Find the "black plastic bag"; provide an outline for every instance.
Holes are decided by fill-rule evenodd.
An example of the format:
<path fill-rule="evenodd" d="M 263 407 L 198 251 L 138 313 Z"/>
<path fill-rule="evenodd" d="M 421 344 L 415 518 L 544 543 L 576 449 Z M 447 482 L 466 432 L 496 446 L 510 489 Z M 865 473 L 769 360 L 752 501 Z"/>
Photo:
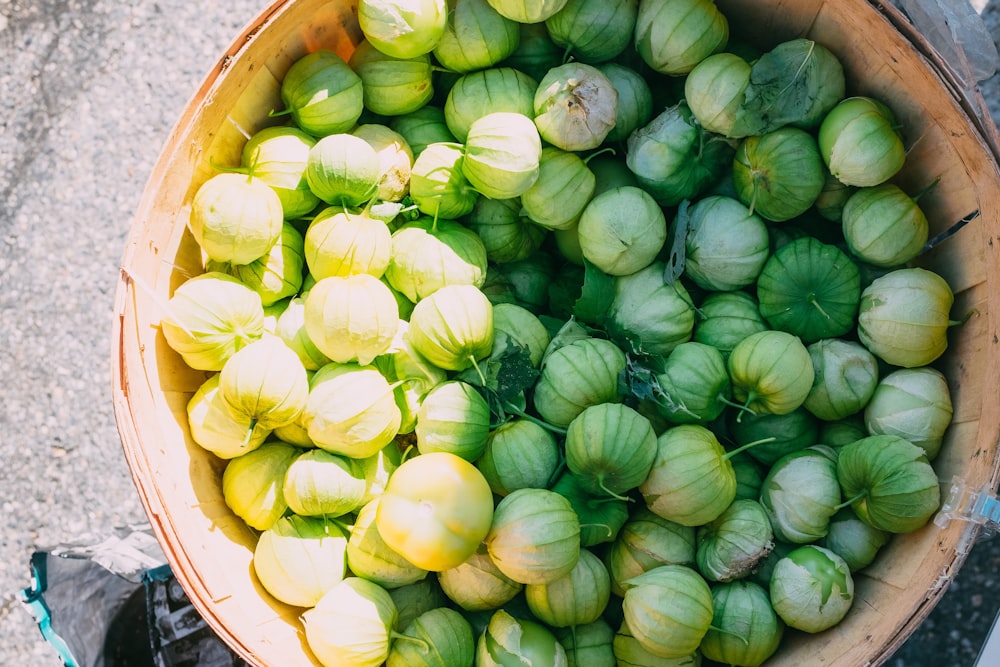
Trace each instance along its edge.
<path fill-rule="evenodd" d="M 53 647 L 66 667 L 242 667 L 248 664 L 238 657 L 219 639 L 192 605 L 173 575 L 149 527 L 123 529 L 119 534 L 95 544 L 72 544 L 35 552 L 30 559 L 32 586 L 21 591 L 22 601 L 29 606 L 43 636 Z"/>

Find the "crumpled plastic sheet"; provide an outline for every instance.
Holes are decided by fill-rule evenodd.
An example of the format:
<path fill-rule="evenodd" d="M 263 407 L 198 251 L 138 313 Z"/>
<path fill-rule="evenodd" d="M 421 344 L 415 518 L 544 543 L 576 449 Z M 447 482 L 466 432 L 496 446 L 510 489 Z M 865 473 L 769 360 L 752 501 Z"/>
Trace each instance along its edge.
<path fill-rule="evenodd" d="M 231 652 L 206 624 L 175 579 L 149 526 L 133 526 L 118 530 L 102 541 L 59 545 L 51 549 L 36 551 L 29 562 L 33 584 L 21 592 L 21 599 L 31 610 L 42 634 L 67 667 L 243 667 L 248 664 Z"/>

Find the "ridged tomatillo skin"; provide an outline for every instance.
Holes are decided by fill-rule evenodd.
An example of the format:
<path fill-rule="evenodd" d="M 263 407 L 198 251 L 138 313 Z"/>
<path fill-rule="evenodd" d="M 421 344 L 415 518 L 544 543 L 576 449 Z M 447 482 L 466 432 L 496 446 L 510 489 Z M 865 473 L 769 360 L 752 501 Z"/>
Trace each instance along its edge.
<path fill-rule="evenodd" d="M 255 572 L 262 585 L 271 595 L 287 604 L 302 607 L 314 607 L 325 593 L 344 578 L 346 571 L 346 554 L 347 536 L 338 526 L 322 519 L 293 515 L 280 518 L 271 528 L 262 533 L 255 547 L 252 563 Z"/>
<path fill-rule="evenodd" d="M 390 477 L 385 491 L 379 501 L 376 522 L 379 532 L 388 545 L 416 566 L 431 571 L 441 571 L 458 565 L 475 552 L 490 530 L 494 509 L 492 494 L 483 476 L 471 463 L 452 454 L 441 452 L 432 452 L 407 459 Z"/>
<path fill-rule="evenodd" d="M 589 547 L 614 541 L 622 527 L 629 519 L 628 501 L 608 496 L 604 493 L 594 494 L 583 488 L 577 476 L 569 471 L 564 471 L 550 488 L 568 499 L 581 522 L 581 547 Z"/>
<path fill-rule="evenodd" d="M 692 424 L 673 426 L 657 438 L 657 454 L 649 474 L 639 488 L 650 510 L 662 517 L 686 526 L 699 526 L 717 518 L 735 498 L 736 480 L 732 465 L 725 456 L 726 452 L 714 434 L 703 426 Z"/>
<path fill-rule="evenodd" d="M 639 271 L 651 265 L 661 251 L 666 240 L 667 223 L 663 211 L 653 198 L 641 187 L 623 186 L 603 193 L 594 197 L 583 210 L 578 225 L 578 234 L 583 256 L 603 272 L 614 276 L 625 276 Z"/>
<path fill-rule="evenodd" d="M 804 237 L 790 242 L 778 249 L 766 262 L 757 280 L 757 295 L 760 313 L 772 327 L 798 336 L 807 344 L 825 338 L 844 336 L 855 327 L 861 290 L 860 272 L 853 260 L 836 246 L 824 243 L 812 237 Z"/>
<path fill-rule="evenodd" d="M 377 667 L 385 662 L 389 652 L 391 643 L 391 632 L 396 623 L 398 611 L 390 595 L 383 587 L 359 577 L 346 577 L 324 595 L 314 607 L 304 612 L 301 617 L 307 644 L 320 662 L 327 667 L 338 665 L 354 665 L 358 667 Z"/>
<path fill-rule="evenodd" d="M 662 369 L 655 376 L 664 395 L 656 400 L 656 412 L 673 424 L 710 422 L 721 415 L 731 394 L 731 385 L 724 357 L 716 347 L 693 341 L 678 344 L 665 359 Z"/>
<path fill-rule="evenodd" d="M 896 185 L 891 183 L 884 183 L 879 185 L 856 190 L 846 201 L 842 213 L 842 227 L 847 245 L 852 253 L 868 263 L 885 268 L 903 265 L 918 255 L 926 243 L 929 235 L 927 218 L 917 202 Z"/>
<path fill-rule="evenodd" d="M 770 468 L 780 458 L 790 453 L 810 447 L 819 442 L 826 443 L 820 436 L 820 420 L 803 407 L 784 414 L 759 413 L 755 415 L 750 413 L 730 412 L 727 416 L 727 425 L 730 435 L 739 446 L 756 443 L 753 447 L 749 448 L 745 453 L 766 468 Z"/>
<path fill-rule="evenodd" d="M 456 143 L 436 142 L 427 145 L 416 157 L 411 172 L 410 195 L 420 212 L 432 218 L 451 220 L 455 220 L 470 213 L 480 195 L 473 187 L 463 173 L 464 151 L 462 145 Z"/>
<path fill-rule="evenodd" d="M 596 67 L 611 81 L 617 93 L 617 100 L 614 126 L 605 137 L 605 142 L 616 142 L 625 141 L 632 132 L 648 123 L 653 116 L 654 106 L 652 91 L 645 79 L 634 69 L 612 61 L 600 64 Z"/>
<path fill-rule="evenodd" d="M 755 282 L 771 253 L 768 230 L 763 220 L 752 212 L 738 199 L 722 195 L 710 195 L 702 198 L 689 208 L 689 224 L 685 242 L 686 251 L 684 269 L 685 275 L 702 288 L 714 291 L 731 291 L 751 285 Z"/>
<path fill-rule="evenodd" d="M 494 513 L 493 524 L 485 540 L 488 551 L 498 568 L 513 580 L 526 584 L 544 584 L 567 574 L 575 566 L 580 554 L 580 526 L 578 517 L 567 499 L 555 492 L 544 489 L 525 489 L 515 490 L 501 500 Z"/>
<path fill-rule="evenodd" d="M 579 626 L 557 629 L 554 634 L 565 650 L 571 665 L 592 665 L 596 667 L 612 667 L 617 663 L 613 645 L 615 633 L 610 624 L 602 618 L 594 622 Z"/>
<path fill-rule="evenodd" d="M 304 241 L 302 234 L 290 223 L 284 222 L 280 236 L 267 254 L 248 264 L 240 265 L 235 264 L 229 265 L 229 272 L 258 293 L 265 308 L 272 306 L 299 293 L 303 279 L 303 270 L 305 266 Z"/>
<path fill-rule="evenodd" d="M 259 178 L 243 174 L 226 172 L 214 175 L 199 187 L 191 203 L 189 229 L 203 251 L 212 260 L 237 264 L 247 264 L 265 255 L 280 237 L 284 217 L 280 198 L 268 184 Z"/>
<path fill-rule="evenodd" d="M 695 312 L 689 292 L 680 281 L 670 284 L 663 279 L 666 267 L 662 261 L 656 261 L 632 274 L 616 277 L 614 296 L 608 310 L 609 326 L 618 333 L 634 340 L 645 353 L 667 356 L 679 346 L 691 339 L 695 323 Z"/>
<path fill-rule="evenodd" d="M 381 176 L 376 197 L 383 202 L 399 202 L 409 193 L 409 184 L 414 156 L 411 148 L 402 135 L 382 123 L 364 123 L 351 130 L 354 136 L 364 139 L 375 151 L 379 159 Z"/>
<path fill-rule="evenodd" d="M 413 112 L 392 118 L 389 122 L 389 128 L 403 137 L 413 154 L 415 160 L 427 145 L 434 143 L 453 143 L 457 141 L 448 128 L 446 123 L 443 109 L 439 106 L 427 105 Z"/>
<path fill-rule="evenodd" d="M 841 448 L 838 458 L 837 473 L 845 499 L 853 500 L 852 507 L 861 519 L 876 528 L 894 533 L 911 532 L 923 526 L 940 507 L 940 485 L 933 468 L 928 461 L 923 449 L 898 436 L 890 435 L 873 435 Z"/>
<path fill-rule="evenodd" d="M 420 452 L 444 451 L 452 453 L 474 463 L 485 450 L 490 430 L 490 409 L 482 395 L 472 386 L 464 382 L 453 380 L 435 386 L 423 398 L 417 416 L 416 428 L 417 446 Z"/>
<path fill-rule="evenodd" d="M 299 516 L 320 516 L 339 517 L 362 507 L 367 485 L 363 474 L 349 459 L 316 448 L 304 452 L 293 461 L 286 474 L 283 486 L 283 494 L 291 510 Z"/>
<path fill-rule="evenodd" d="M 346 546 L 347 561 L 352 572 L 390 590 L 424 580 L 427 576 L 428 571 L 415 565 L 389 546 L 381 536 L 376 523 L 376 519 L 380 498 L 375 498 L 363 505 L 358 512 Z"/>
<path fill-rule="evenodd" d="M 356 362 L 366 366 L 376 357 L 388 351 L 399 327 L 399 313 L 396 301 L 387 286 L 369 274 L 356 274 L 344 277 L 333 276 L 320 279 L 308 292 L 305 305 L 305 324 L 308 335 L 318 349 L 334 362 L 343 363 Z"/>
<path fill-rule="evenodd" d="M 826 177 L 823 163 L 815 138 L 805 130 L 787 126 L 760 135 L 745 138 L 738 148 L 734 159 L 733 180 L 739 198 L 755 213 L 768 220 L 779 222 L 789 220 L 808 211 L 824 188 Z"/>
<path fill-rule="evenodd" d="M 826 421 L 841 419 L 861 412 L 869 402 L 878 385 L 878 364 L 874 355 L 859 343 L 835 338 L 827 338 L 807 346 L 815 371 L 815 381 L 803 406 L 813 414 Z"/>
<path fill-rule="evenodd" d="M 713 622 L 700 647 L 704 657 L 724 664 L 743 665 L 750 667 L 759 667 L 778 649 L 784 633 L 784 624 L 777 616 L 771 606 L 768 591 L 759 585 L 750 581 L 740 580 L 712 587 L 713 609 Z"/>
<path fill-rule="evenodd" d="M 657 452 L 656 435 L 649 421 L 632 408 L 619 403 L 604 403 L 586 408 L 570 424 L 567 430 L 565 446 L 567 467 L 588 491 L 595 494 L 623 494 L 637 487 L 647 476 Z"/>
<path fill-rule="evenodd" d="M 411 316 L 408 336 L 413 347 L 429 361 L 442 369 L 458 371 L 473 367 L 474 361 L 483 359 L 489 355 L 492 349 L 494 335 L 492 305 L 483 293 L 477 287 L 470 285 L 446 285 L 418 302 Z"/>
<path fill-rule="evenodd" d="M 487 197 L 480 197 L 465 221 L 466 225 L 478 235 L 483 244 L 489 261 L 500 264 L 525 260 L 540 249 L 547 235 L 545 230 L 524 214 L 519 198 L 505 199 L 491 199 Z"/>
<path fill-rule="evenodd" d="M 267 335 L 236 352 L 226 363 L 220 372 L 220 393 L 236 415 L 244 415 L 266 429 L 272 429 L 295 421 L 304 408 L 308 396 L 309 386 L 306 370 L 295 352 L 276 336 Z"/>
<path fill-rule="evenodd" d="M 442 67 L 455 72 L 463 73 L 486 69 L 499 63 L 514 53 L 520 42 L 519 24 L 501 15 L 485 0 L 448 0 L 448 21 L 443 35 L 433 49 L 433 54 Z"/>
<path fill-rule="evenodd" d="M 357 11 L 359 25 L 367 40 L 380 51 L 395 58 L 407 59 L 430 53 L 445 32 L 448 9 L 446 0 L 359 0 Z"/>
<path fill-rule="evenodd" d="M 740 108 L 744 100 L 745 93 L 750 81 L 751 65 L 739 55 L 726 52 L 710 55 L 696 65 L 684 80 L 685 99 L 698 122 L 707 130 L 729 137 L 736 138 L 739 133 L 735 128 Z"/>
<path fill-rule="evenodd" d="M 596 186 L 596 178 L 585 162 L 576 154 L 551 146 L 544 146 L 540 157 L 539 178 L 520 197 L 522 207 L 529 217 L 540 226 L 551 230 L 571 228 L 577 221 L 583 210 L 592 197 Z"/>
<path fill-rule="evenodd" d="M 756 298 L 750 294 L 741 292 L 710 293 L 700 304 L 701 318 L 696 322 L 693 334 L 694 341 L 710 345 L 719 350 L 726 360 L 736 344 L 748 335 L 769 329 L 769 327 L 761 315 Z"/>
<path fill-rule="evenodd" d="M 825 548 L 814 545 L 805 545 L 794 550 L 775 564 L 770 583 L 770 594 L 773 610 L 790 627 L 810 633 L 820 632 L 839 623 L 851 608 L 854 595 L 854 582 L 846 562 L 837 554 Z"/>
<path fill-rule="evenodd" d="M 551 339 L 548 331 L 540 319 L 526 308 L 513 303 L 498 303 L 493 306 L 495 335 L 492 355 L 494 356 L 509 349 L 511 345 L 516 345 L 527 349 L 532 366 L 537 369 L 543 358 Z"/>
<path fill-rule="evenodd" d="M 817 137 L 821 155 L 830 172 L 839 180 L 847 185 L 861 187 L 874 186 L 885 182 L 897 173 L 905 162 L 906 150 L 899 132 L 896 128 L 897 121 L 891 109 L 878 99 L 862 96 L 854 96 L 842 100 L 828 112 L 820 125 Z"/>
<path fill-rule="evenodd" d="M 516 22 L 527 24 L 541 23 L 559 11 L 566 5 L 568 0 L 488 0 L 490 5 L 500 14 Z"/>
<path fill-rule="evenodd" d="M 310 188 L 321 200 L 329 204 L 349 207 L 364 204 L 377 194 L 381 172 L 379 159 L 373 148 L 363 139 L 350 134 L 338 133 L 323 137 L 310 150 L 306 171 L 306 178 Z"/>
<path fill-rule="evenodd" d="M 663 565 L 635 577 L 627 582 L 623 605 L 625 621 L 636 640 L 648 651 L 662 658 L 682 658 L 691 654 L 696 650 L 709 628 L 713 613 L 711 592 L 707 582 L 694 570 L 684 565 Z"/>
<path fill-rule="evenodd" d="M 253 174 L 272 187 L 281 201 L 285 220 L 291 220 L 299 218 L 314 210 L 320 199 L 309 190 L 305 175 L 308 153 L 317 140 L 301 129 L 291 126 L 273 126 L 264 128 L 253 134 L 244 146 L 241 159 L 242 166 L 253 168 Z"/>
<path fill-rule="evenodd" d="M 429 55 L 423 54 L 408 58 L 396 58 L 379 51 L 371 42 L 362 41 L 356 48 L 348 63 L 361 78 L 365 109 L 378 115 L 389 116 L 401 115 L 417 110 L 429 102 L 433 96 L 432 67 Z"/>
<path fill-rule="evenodd" d="M 861 342 L 879 358 L 892 365 L 910 368 L 928 365 L 943 354 L 948 345 L 947 332 L 950 325 L 950 311 L 955 299 L 949 284 L 939 275 L 923 268 L 904 268 L 894 270 L 876 279 L 862 291 L 858 315 L 858 336 Z"/>
<path fill-rule="evenodd" d="M 561 48 L 568 51 L 576 60 L 593 65 L 610 60 L 621 54 L 631 43 L 638 10 L 638 0 L 622 0 L 612 3 L 601 0 L 578 0 L 567 4 L 544 22 L 553 42 Z"/>
<path fill-rule="evenodd" d="M 394 640 L 385 667 L 449 667 L 453 665 L 472 665 L 475 655 L 475 641 L 471 624 L 458 612 L 448 607 L 440 607 L 423 613 L 406 626 Z M 406 640 L 410 638 L 417 641 Z"/>
<path fill-rule="evenodd" d="M 715 520 L 699 528 L 697 535 L 697 562 L 699 572 L 709 581 L 728 582 L 749 574 L 772 551 L 774 533 L 766 512 L 758 501 L 750 499 L 737 499 Z"/>
<path fill-rule="evenodd" d="M 255 450 L 230 460 L 222 475 L 222 491 L 226 505 L 250 527 L 260 531 L 269 529 L 288 509 L 281 490 L 285 472 L 301 451 L 297 447 L 276 441 L 263 444 Z"/>
<path fill-rule="evenodd" d="M 662 518 L 647 508 L 638 509 L 621 528 L 605 559 L 612 582 L 612 593 L 622 597 L 625 592 L 625 582 L 642 573 L 664 564 L 694 565 L 696 556 L 696 528 Z"/>
<path fill-rule="evenodd" d="M 458 78 L 449 91 L 443 107 L 444 119 L 449 130 L 459 142 L 466 143 L 469 130 L 474 121 L 488 114 L 499 112 L 517 113 L 530 118 L 534 117 L 533 98 L 539 82 L 518 69 L 505 66 L 499 66 L 468 73 Z"/>
<path fill-rule="evenodd" d="M 627 138 L 626 163 L 644 190 L 649 193 L 658 204 L 664 207 L 678 206 L 682 201 L 697 199 L 724 176 L 734 171 L 734 149 L 729 141 L 706 130 L 698 124 L 686 102 L 682 101 L 665 109 L 644 125 L 634 130 Z"/>
<path fill-rule="evenodd" d="M 939 452 L 944 435 L 951 423 L 954 412 L 948 381 L 942 372 L 932 367 L 920 367 L 911 369 L 897 369 L 880 380 L 864 410 L 864 423 L 869 435 L 897 435 L 924 449 L 929 460 L 933 461 Z"/>
<path fill-rule="evenodd" d="M 272 430 L 261 427 L 259 423 L 253 424 L 249 417 L 238 418 L 223 398 L 219 389 L 220 373 L 213 373 L 196 391 L 187 404 L 188 425 L 193 441 L 222 459 L 231 459 L 254 450 L 262 444 L 270 434 Z"/>
<path fill-rule="evenodd" d="M 332 276 L 344 277 L 364 273 L 379 278 L 384 274 L 390 262 L 392 249 L 390 231 L 384 223 L 371 217 L 364 212 L 337 206 L 328 206 L 318 213 L 308 227 L 304 239 L 305 260 L 311 275 L 317 280 Z"/>
<path fill-rule="evenodd" d="M 394 438 L 400 426 L 401 416 L 389 384 L 376 368 L 352 363 L 342 364 L 332 362 L 317 370 L 311 379 L 309 396 L 300 420 L 315 445 L 332 453 L 358 459 L 374 456 Z"/>
<path fill-rule="evenodd" d="M 810 448 L 783 456 L 771 468 L 762 485 L 760 502 L 769 517 L 776 537 L 782 541 L 800 544 L 815 542 L 826 535 L 831 517 L 836 513 L 841 501 L 841 495 L 836 462 L 831 456 L 814 448 Z"/>
<path fill-rule="evenodd" d="M 565 427 L 588 406 L 609 402 L 620 402 L 622 398 L 618 388 L 618 374 L 626 368 L 626 356 L 615 344 L 603 339 L 586 338 L 561 347 L 547 357 L 540 376 L 534 388 L 534 406 L 543 419 L 556 426 Z"/>
<path fill-rule="evenodd" d="M 351 130 L 363 112 L 363 93 L 361 80 L 340 56 L 330 50 L 320 49 L 304 56 L 292 64 L 282 81 L 280 94 L 296 125 L 315 138 Z"/>
<path fill-rule="evenodd" d="M 296 353 L 308 372 L 314 371 L 330 361 L 315 345 L 309 337 L 305 329 L 305 298 L 301 296 L 294 296 L 288 302 L 285 308 L 279 316 L 276 324 L 274 333 L 284 341 Z"/>
<path fill-rule="evenodd" d="M 438 581 L 446 596 L 465 611 L 486 611 L 499 608 L 511 600 L 524 589 L 524 585 L 511 579 L 498 569 L 490 556 L 483 549 L 475 553 L 462 563 L 438 573 Z"/>
<path fill-rule="evenodd" d="M 645 0 L 639 4 L 635 27 L 634 40 L 640 56 L 653 69 L 663 74 L 672 75 L 686 74 L 704 58 L 725 48 L 729 39 L 729 25 L 726 17 L 711 0 Z"/>
<path fill-rule="evenodd" d="M 750 335 L 738 344 L 731 353 L 727 363 L 733 386 L 733 393 L 735 401 L 748 401 L 748 407 L 752 410 L 786 415 L 802 405 L 812 386 L 815 372 L 806 347 L 798 337 L 785 332 L 771 330 Z"/>
<path fill-rule="evenodd" d="M 260 296 L 236 278 L 224 273 L 212 271 L 188 279 L 178 287 L 168 301 L 167 313 L 161 320 L 160 326 L 168 345 L 181 355 L 187 365 L 196 370 L 218 371 L 235 352 L 264 334 L 264 313 Z"/>
<path fill-rule="evenodd" d="M 470 285 L 481 288 L 485 282 L 488 259 L 485 246 L 480 238 L 470 229 L 455 221 L 422 216 L 416 220 L 404 224 L 391 235 L 391 252 L 385 275 L 388 283 L 415 304 L 439 289 L 448 285 Z"/>
<path fill-rule="evenodd" d="M 541 139 L 530 117 L 523 114 L 510 112 L 494 112 L 478 118 L 470 125 L 465 144 L 465 156 L 462 167 L 466 178 L 483 195 L 497 199 L 517 198 L 535 183 L 539 174 L 539 164 L 542 152 Z"/>
<path fill-rule="evenodd" d="M 504 496 L 519 488 L 540 488 L 545 486 L 556 470 L 560 459 L 559 446 L 552 432 L 529 420 L 514 419 L 499 426 L 490 433 L 484 454 L 475 462 L 497 495 Z"/>
<path fill-rule="evenodd" d="M 610 578 L 606 568 L 600 559 L 589 550 L 582 549 L 577 563 L 569 573 L 545 584 L 527 584 L 524 589 L 528 607 L 539 620 L 554 628 L 563 628 L 588 624 L 596 621 L 600 618 L 610 599 Z"/>
<path fill-rule="evenodd" d="M 490 618 L 489 624 L 479 637 L 476 654 L 476 666 L 481 667 L 519 667 L 523 665 L 543 665 L 555 667 L 568 667 L 569 663 L 565 649 L 547 627 L 540 623 L 512 616 L 503 609 L 498 609 Z"/>

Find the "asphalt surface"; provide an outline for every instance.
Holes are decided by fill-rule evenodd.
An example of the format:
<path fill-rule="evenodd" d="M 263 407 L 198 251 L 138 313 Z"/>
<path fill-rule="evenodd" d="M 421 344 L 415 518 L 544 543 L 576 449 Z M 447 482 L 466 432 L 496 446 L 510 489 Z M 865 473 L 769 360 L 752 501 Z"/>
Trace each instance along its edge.
<path fill-rule="evenodd" d="M 224 3 L 171 0 L 0 0 L 0 479 L 0 665 L 55 666 L 61 662 L 43 639 L 17 593 L 30 584 L 28 560 L 33 550 L 68 542 L 91 542 L 109 535 L 115 527 L 141 522 L 145 519 L 121 451 L 110 398 L 109 360 L 113 301 L 120 259 L 132 215 L 162 145 L 179 113 L 222 51 L 265 4 L 262 0 L 228 0 Z M 973 666 L 1000 603 L 1000 538 L 980 541 L 931 616 L 888 663 L 895 667 L 928 665 Z M 982 84 L 994 118 L 1000 118 L 1000 82 L 996 76 Z M 1000 36 L 1000 9 L 992 2 L 983 14 L 995 37 Z"/>

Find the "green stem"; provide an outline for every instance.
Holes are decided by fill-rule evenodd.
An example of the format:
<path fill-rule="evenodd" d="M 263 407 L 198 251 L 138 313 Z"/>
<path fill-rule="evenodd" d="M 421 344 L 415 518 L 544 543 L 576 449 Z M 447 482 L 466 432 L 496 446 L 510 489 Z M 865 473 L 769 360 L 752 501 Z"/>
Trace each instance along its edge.
<path fill-rule="evenodd" d="M 281 111 L 275 111 L 273 110 L 269 111 L 268 116 L 271 118 L 281 117 L 282 116 L 289 115 L 293 112 L 291 108 L 287 108 Z"/>
<path fill-rule="evenodd" d="M 829 315 L 822 307 L 817 299 L 815 294 L 810 294 L 806 300 L 823 315 L 823 317 L 829 320 L 831 319 Z"/>
<path fill-rule="evenodd" d="M 746 401 L 742 404 L 723 397 L 719 399 L 728 406 L 738 409 L 739 412 L 736 418 L 737 423 L 741 423 L 742 416 L 746 413 L 756 416 L 758 414 L 749 405 L 757 398 L 757 394 L 752 391 L 748 393 Z"/>
<path fill-rule="evenodd" d="M 868 492 L 867 490 L 861 492 L 852 498 L 836 506 L 835 509 L 838 510 L 848 507 L 852 505 L 856 502 L 866 497 Z"/>
<path fill-rule="evenodd" d="M 258 419 L 256 417 L 252 417 L 250 421 L 242 442 L 240 447 L 244 448 L 248 447 L 253 437 L 254 432 L 258 423 Z"/>
<path fill-rule="evenodd" d="M 325 514 L 322 516 L 324 523 L 324 530 L 326 534 L 329 534 L 329 524 L 335 525 L 343 531 L 344 533 L 349 535 L 353 530 L 354 526 L 350 525 L 338 520 L 336 517 L 331 517 Z"/>
<path fill-rule="evenodd" d="M 755 446 L 772 442 L 778 439 L 774 436 L 753 441 L 740 446 L 733 450 L 727 452 L 723 457 L 725 461 Z"/>
<path fill-rule="evenodd" d="M 609 146 L 603 148 L 592 153 L 583 159 L 583 161 L 586 165 L 593 158 L 608 152 L 612 155 L 616 155 L 616 152 L 614 148 Z"/>
<path fill-rule="evenodd" d="M 469 359 L 481 382 L 483 387 L 487 387 L 488 385 L 487 380 L 478 363 L 476 359 L 473 355 L 469 355 Z M 435 215 L 435 224 L 437 219 Z"/>
<path fill-rule="evenodd" d="M 247 174 L 248 176 L 252 176 L 248 168 L 243 166 L 233 167 L 226 165 L 221 165 L 215 162 L 213 158 L 209 158 L 210 166 L 217 171 L 227 173 Z"/>
<path fill-rule="evenodd" d="M 708 628 L 717 632 L 735 637 L 742 641 L 745 645 L 749 646 L 749 641 L 742 635 L 732 631 L 727 630 L 723 628 L 712 625 Z"/>
<path fill-rule="evenodd" d="M 949 327 L 954 326 L 958 326 L 966 324 L 973 316 L 979 316 L 979 310 L 974 308 L 967 312 L 967 313 L 962 319 L 958 320 L 949 320 L 948 325 Z"/>
<path fill-rule="evenodd" d="M 598 485 L 606 494 L 612 498 L 622 501 L 627 502 L 632 502 L 633 500 L 631 497 L 623 496 L 613 491 L 606 486 L 604 480 L 604 476 L 603 474 L 598 477 Z"/>
<path fill-rule="evenodd" d="M 393 641 L 400 640 L 413 642 L 420 645 L 424 650 L 425 652 L 429 652 L 431 649 L 427 642 L 417 637 L 406 635 L 391 629 L 390 634 L 390 639 Z"/>
<path fill-rule="evenodd" d="M 566 468 L 566 461 L 560 452 L 559 460 L 552 473 L 547 480 L 545 488 L 547 489 L 551 489 L 562 475 Z"/>
<path fill-rule="evenodd" d="M 556 434 L 564 436 L 567 434 L 567 430 L 547 423 L 526 413 L 507 401 L 504 405 L 504 409 L 509 413 L 534 423 L 539 426 Z"/>

